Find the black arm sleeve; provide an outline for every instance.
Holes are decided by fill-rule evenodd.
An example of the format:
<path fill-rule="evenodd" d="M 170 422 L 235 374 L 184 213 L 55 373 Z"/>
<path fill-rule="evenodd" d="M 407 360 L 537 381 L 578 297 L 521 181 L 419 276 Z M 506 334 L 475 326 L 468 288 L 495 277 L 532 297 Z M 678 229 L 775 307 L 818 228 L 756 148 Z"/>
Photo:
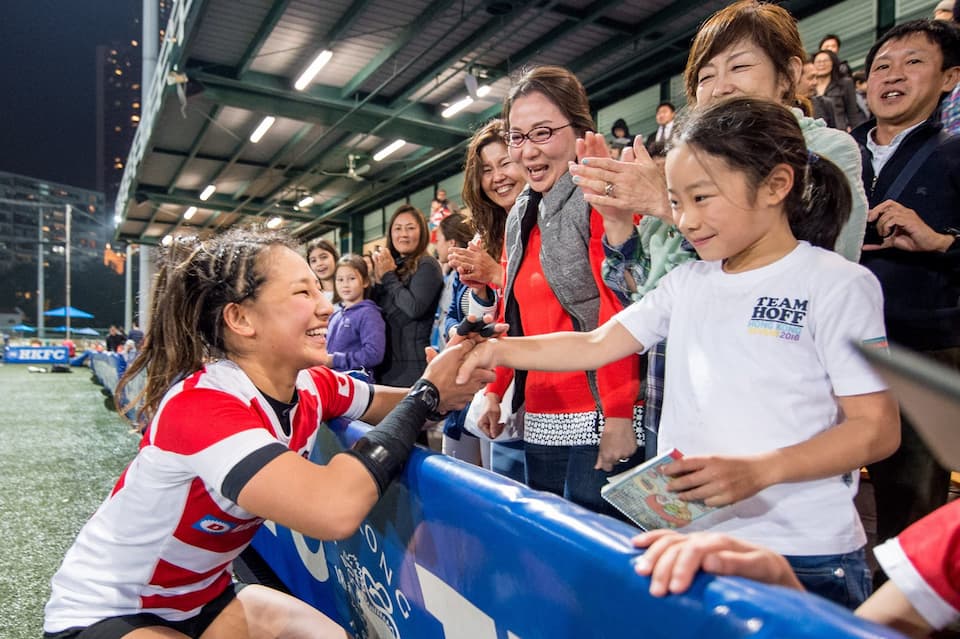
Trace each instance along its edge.
<path fill-rule="evenodd" d="M 290 452 L 289 448 L 277 442 L 265 446 L 249 454 L 229 471 L 223 482 L 220 493 L 235 503 L 236 503 L 240 492 L 251 478 L 268 463 L 285 452 Z"/>
<path fill-rule="evenodd" d="M 376 426 L 354 444 L 352 448 L 341 453 L 353 456 L 365 465 L 378 486 L 378 492 L 382 496 L 389 484 L 401 471 L 415 443 L 417 437 L 428 416 L 429 408 L 424 402 L 414 397 L 407 396 Z"/>

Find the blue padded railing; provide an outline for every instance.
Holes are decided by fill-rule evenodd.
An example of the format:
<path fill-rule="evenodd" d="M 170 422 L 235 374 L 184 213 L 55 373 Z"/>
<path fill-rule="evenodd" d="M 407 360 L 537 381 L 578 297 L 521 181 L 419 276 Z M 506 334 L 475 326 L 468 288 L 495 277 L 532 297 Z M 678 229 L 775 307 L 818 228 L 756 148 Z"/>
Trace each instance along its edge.
<path fill-rule="evenodd" d="M 267 521 L 253 544 L 281 580 L 297 596 L 320 608 L 359 638 L 534 639 L 639 637 L 652 639 L 901 637 L 897 632 L 857 619 L 850 612 L 815 596 L 741 579 L 699 575 L 688 593 L 656 599 L 648 594 L 649 580 L 635 575 L 630 560 L 638 554 L 628 543 L 636 528 L 443 455 L 415 449 L 400 480 L 394 482 L 356 534 L 341 542 L 318 542 Z M 365 424 L 336 422 L 320 436 L 312 458 L 322 464 L 365 432 Z M 315 506 L 322 507 L 325 496 L 318 493 Z"/>

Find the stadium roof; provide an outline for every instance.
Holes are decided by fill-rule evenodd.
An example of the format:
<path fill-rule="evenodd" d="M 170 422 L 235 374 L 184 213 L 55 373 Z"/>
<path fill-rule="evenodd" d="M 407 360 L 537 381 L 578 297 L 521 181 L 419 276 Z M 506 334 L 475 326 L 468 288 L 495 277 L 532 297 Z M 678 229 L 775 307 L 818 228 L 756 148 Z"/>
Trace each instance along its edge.
<path fill-rule="evenodd" d="M 696 0 L 483 0 L 180 0 L 174 7 L 137 134 L 126 167 L 117 203 L 117 239 L 148 244 L 188 227 L 223 228 L 246 218 L 282 216 L 298 236 L 314 236 L 334 226 L 348 226 L 351 216 L 376 209 L 461 170 L 466 143 L 473 131 L 498 112 L 512 73 L 530 64 L 559 64 L 574 71 L 586 87 L 596 110 L 678 73 L 685 62 L 690 41 L 701 21 L 728 2 Z M 831 0 L 793 0 L 782 3 L 800 19 L 835 3 Z M 330 59 L 302 91 L 295 87 L 297 80 L 323 50 L 332 52 Z M 484 85 L 490 88 L 453 117 L 442 117 L 443 110 Z M 406 143 L 383 161 L 375 161 L 374 153 L 398 139 Z M 274 122 L 256 144 L 250 137 L 268 115 Z"/>

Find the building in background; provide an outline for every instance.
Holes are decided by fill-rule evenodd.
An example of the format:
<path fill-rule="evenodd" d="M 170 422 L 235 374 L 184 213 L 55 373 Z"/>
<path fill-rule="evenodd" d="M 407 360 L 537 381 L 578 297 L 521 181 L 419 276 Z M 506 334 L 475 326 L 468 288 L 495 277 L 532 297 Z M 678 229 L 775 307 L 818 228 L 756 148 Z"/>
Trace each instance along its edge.
<path fill-rule="evenodd" d="M 96 48 L 96 189 L 104 193 L 109 206 L 113 206 L 122 178 L 125 164 L 141 115 L 142 56 L 141 41 L 142 35 L 141 4 L 138 3 L 137 15 L 130 20 L 128 32 L 124 38 Z M 160 42 L 163 40 L 173 0 L 158 0 L 159 6 Z"/>
<path fill-rule="evenodd" d="M 109 243 L 112 233 L 112 217 L 108 214 L 103 193 L 12 173 L 0 172 L 0 308 L 20 307 L 32 317 L 38 288 L 36 276 L 39 252 L 38 248 L 42 241 L 44 265 L 50 267 L 49 299 L 56 300 L 62 296 L 58 273 L 62 274 L 65 260 L 66 224 L 66 206 L 71 205 L 71 270 L 78 279 L 89 273 L 102 273 L 106 265 L 115 276 L 123 273 L 123 259 L 117 261 Z"/>

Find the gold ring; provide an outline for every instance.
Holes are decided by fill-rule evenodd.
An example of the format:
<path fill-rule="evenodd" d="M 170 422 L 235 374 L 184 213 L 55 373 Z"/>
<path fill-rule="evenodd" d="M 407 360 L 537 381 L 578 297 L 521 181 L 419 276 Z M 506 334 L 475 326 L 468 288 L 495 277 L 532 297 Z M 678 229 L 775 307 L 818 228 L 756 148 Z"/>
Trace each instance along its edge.
<path fill-rule="evenodd" d="M 614 194 L 615 186 L 613 183 L 607 182 L 605 188 L 605 195 L 608 197 L 615 197 Z"/>

